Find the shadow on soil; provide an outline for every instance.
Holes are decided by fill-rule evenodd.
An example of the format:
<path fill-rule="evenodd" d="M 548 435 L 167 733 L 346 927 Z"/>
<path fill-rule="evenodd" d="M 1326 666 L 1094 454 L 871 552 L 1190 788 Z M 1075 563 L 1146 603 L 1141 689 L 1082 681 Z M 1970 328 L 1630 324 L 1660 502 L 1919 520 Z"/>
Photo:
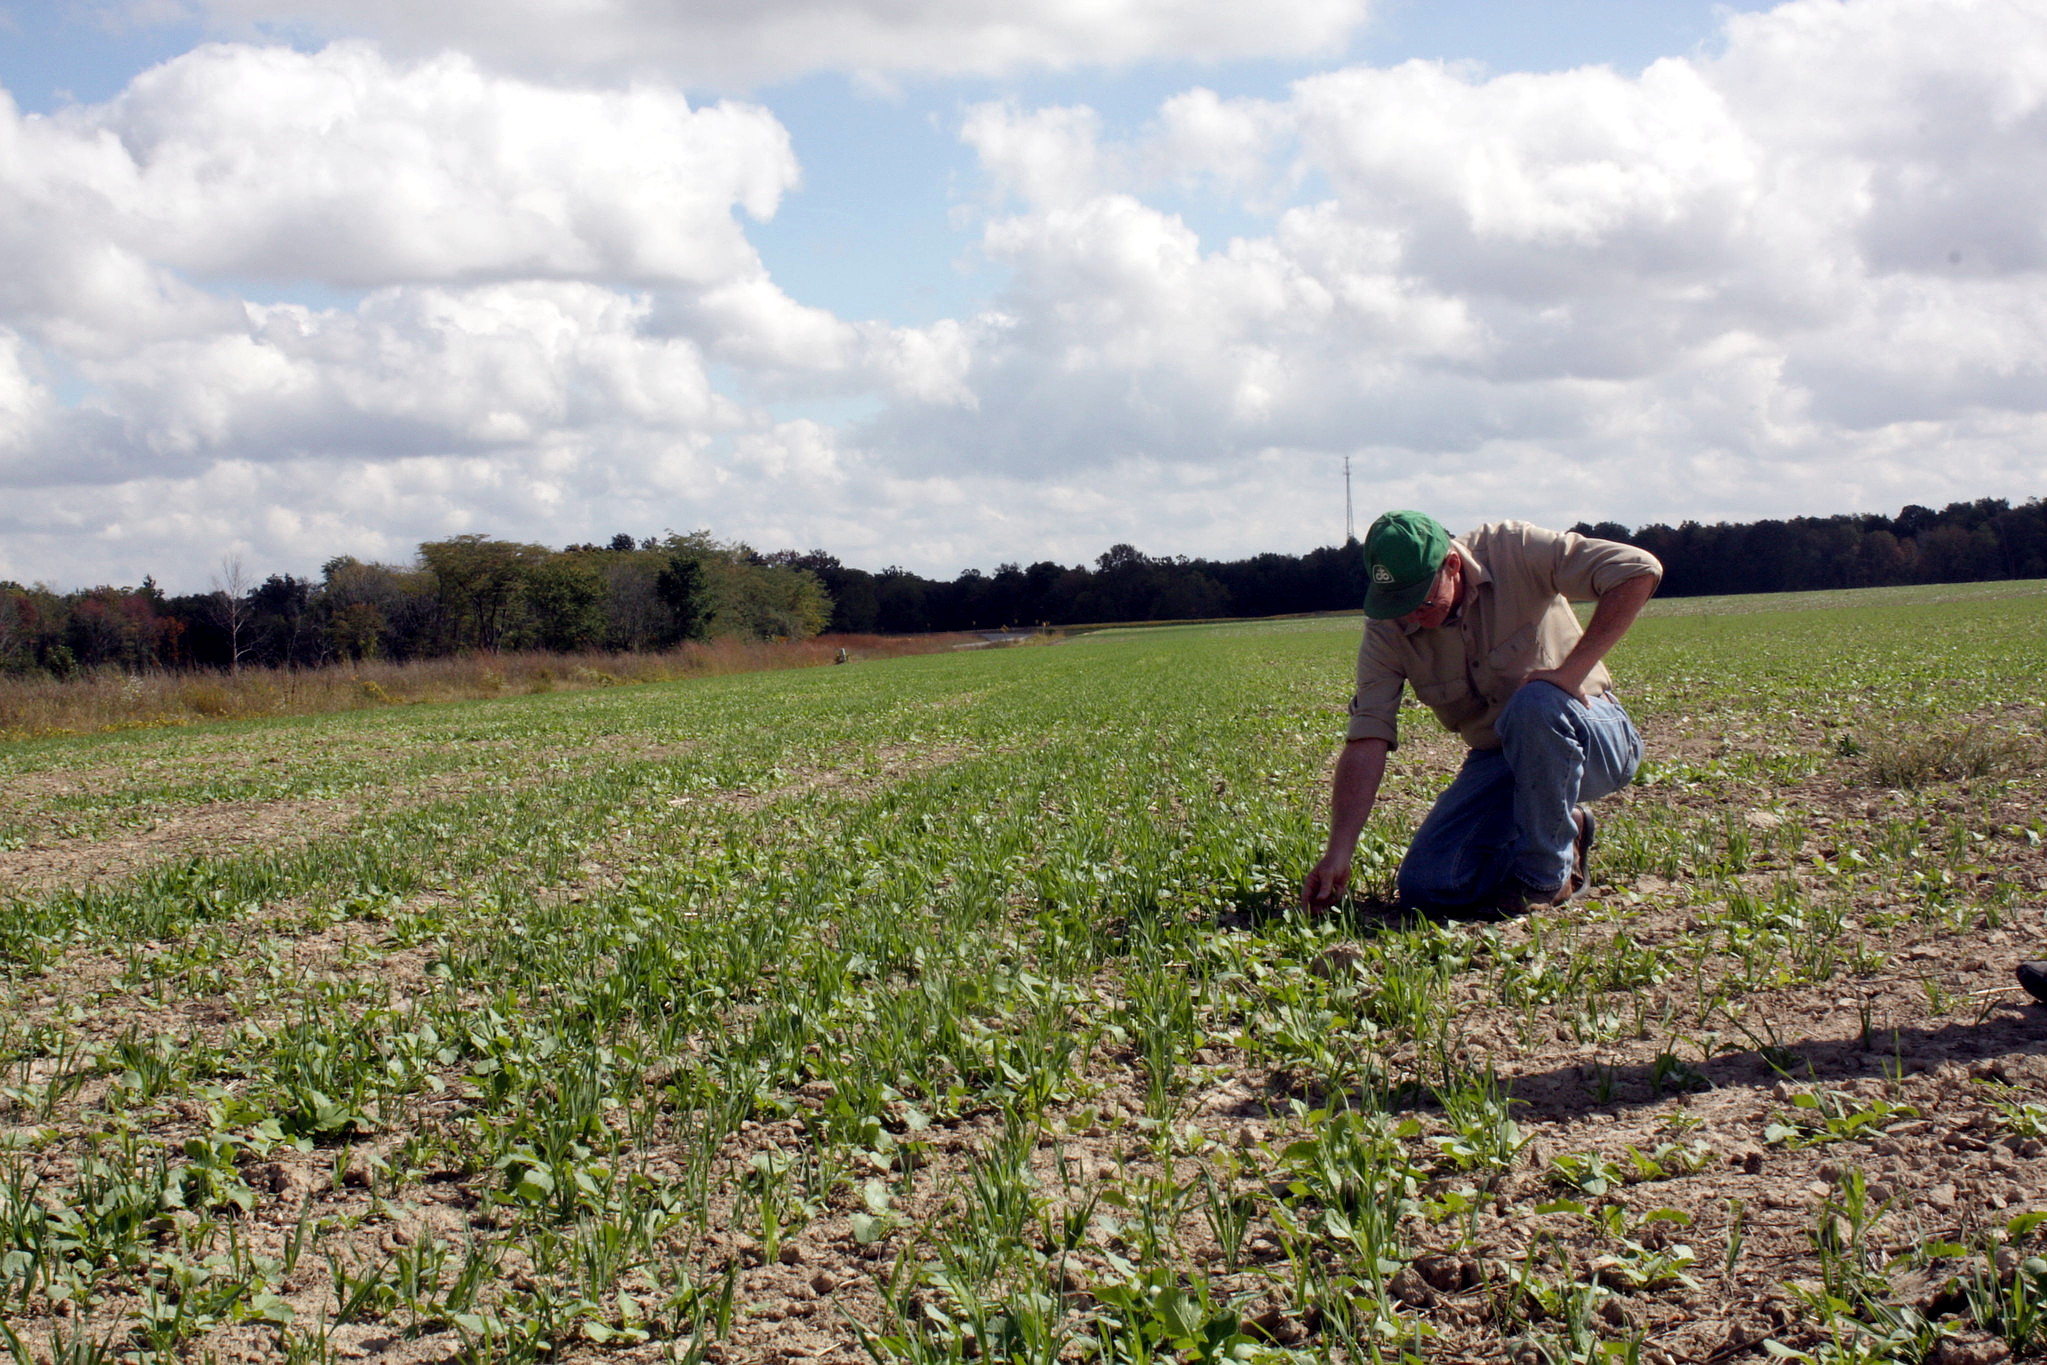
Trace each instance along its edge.
<path fill-rule="evenodd" d="M 1767 1044 L 1688 1058 L 1662 1053 L 1647 1061 L 1607 1062 L 1576 1060 L 1502 1079 L 1518 1120 L 1565 1120 L 1597 1112 L 1615 1113 L 1661 1103 L 1676 1094 L 1728 1089 L 1769 1089 L 1784 1081 L 1798 1088 L 1837 1086 L 1860 1079 L 1889 1079 L 1959 1063 L 1984 1080 L 2004 1080 L 1999 1061 L 2020 1056 L 2047 1057 L 2047 1007 L 2034 1005 L 2014 986 L 2011 997 L 1987 1000 L 1973 1019 L 1939 1025 L 1875 1029 L 1836 1037 L 1780 1037 Z M 1417 912 L 1385 899 L 1358 896 L 1324 913 L 1343 936 L 1360 940 L 1430 922 L 1453 925 L 1499 922 L 1494 913 Z M 1218 928 L 1249 928 L 1299 909 L 1289 897 L 1245 898 L 1218 918 Z M 1391 1098 L 1395 1108 L 1431 1108 L 1428 1090 L 1415 1086 Z"/>
<path fill-rule="evenodd" d="M 1646 1063 L 1573 1063 L 1515 1077 L 1508 1088 L 1520 1119 L 1560 1119 L 1657 1103 L 1677 1092 L 1743 1087 L 1764 1089 L 1785 1081 L 1798 1088 L 1821 1087 L 1862 1079 L 1887 1079 L 1957 1062 L 1984 1080 L 2001 1081 L 2000 1060 L 2020 1056 L 2047 1056 L 2047 1008 L 1997 1000 L 1972 1022 L 1875 1030 L 1868 1038 L 1790 1040 L 1765 1047 L 1723 1052 L 1701 1061 L 1673 1063 L 1663 1056 Z"/>

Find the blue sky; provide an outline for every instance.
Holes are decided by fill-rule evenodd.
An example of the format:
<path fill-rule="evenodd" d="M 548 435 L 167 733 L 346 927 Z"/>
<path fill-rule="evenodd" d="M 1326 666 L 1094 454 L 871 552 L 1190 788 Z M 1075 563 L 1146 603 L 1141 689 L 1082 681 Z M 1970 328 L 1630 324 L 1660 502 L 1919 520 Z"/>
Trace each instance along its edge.
<path fill-rule="evenodd" d="M 1362 505 L 1421 502 L 1449 516 L 1642 521 L 1870 510 L 1958 497 L 2035 495 L 2042 316 L 2038 222 L 2041 12 L 1997 0 L 1795 0 L 1782 6 L 1570 0 L 1325 0 L 1252 12 L 1206 0 L 1118 0 L 1095 15 L 1036 5 L 869 6 L 866 0 L 765 0 L 737 24 L 716 9 L 622 0 L 611 30 L 552 0 L 505 15 L 482 0 L 63 0 L 0 6 L 0 79 L 13 103 L 13 161 L 0 151 L 0 213 L 14 222 L 0 324 L 0 578 L 201 580 L 223 548 L 300 572 L 337 552 L 401 559 L 418 540 L 468 529 L 557 543 L 673 525 L 946 573 L 1003 559 L 1086 558 L 1116 539 L 1159 553 L 1233 554 L 1320 544 L 1345 456 L 1359 469 Z"/>

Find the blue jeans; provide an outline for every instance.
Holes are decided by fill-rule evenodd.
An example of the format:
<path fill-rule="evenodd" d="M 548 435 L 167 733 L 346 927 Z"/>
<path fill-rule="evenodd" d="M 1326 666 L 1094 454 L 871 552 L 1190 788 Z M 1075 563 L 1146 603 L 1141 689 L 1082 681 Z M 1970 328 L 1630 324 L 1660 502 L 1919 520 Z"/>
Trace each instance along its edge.
<path fill-rule="evenodd" d="M 1539 896 L 1560 889 L 1571 875 L 1576 835 L 1572 806 L 1612 794 L 1632 780 L 1642 757 L 1642 739 L 1626 713 L 1609 693 L 1587 706 L 1553 684 L 1538 682 L 1522 686 L 1505 705 L 1495 727 L 1503 745 L 1497 750 L 1473 750 L 1419 828 L 1397 874 L 1401 904 L 1420 909 L 1457 909 L 1487 902 L 1516 882 Z"/>

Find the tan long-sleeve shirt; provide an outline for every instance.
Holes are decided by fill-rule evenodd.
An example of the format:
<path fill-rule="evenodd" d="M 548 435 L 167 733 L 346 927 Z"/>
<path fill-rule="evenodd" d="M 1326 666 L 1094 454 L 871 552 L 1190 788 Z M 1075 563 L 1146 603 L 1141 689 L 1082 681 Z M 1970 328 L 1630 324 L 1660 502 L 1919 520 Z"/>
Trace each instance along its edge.
<path fill-rule="evenodd" d="M 1464 593 L 1455 617 L 1434 629 L 1407 628 L 1392 620 L 1367 620 L 1358 656 L 1356 690 L 1349 707 L 1348 739 L 1380 738 L 1398 747 L 1397 717 L 1403 683 L 1474 750 L 1500 747 L 1494 724 L 1505 703 L 1531 672 L 1559 666 L 1583 632 L 1569 602 L 1595 600 L 1622 581 L 1646 574 L 1661 577 L 1662 565 L 1651 553 L 1625 544 L 1546 530 L 1522 521 L 1486 523 L 1450 543 L 1463 560 Z M 1612 689 L 1611 678 L 1602 663 L 1587 676 L 1586 690 L 1593 695 Z"/>

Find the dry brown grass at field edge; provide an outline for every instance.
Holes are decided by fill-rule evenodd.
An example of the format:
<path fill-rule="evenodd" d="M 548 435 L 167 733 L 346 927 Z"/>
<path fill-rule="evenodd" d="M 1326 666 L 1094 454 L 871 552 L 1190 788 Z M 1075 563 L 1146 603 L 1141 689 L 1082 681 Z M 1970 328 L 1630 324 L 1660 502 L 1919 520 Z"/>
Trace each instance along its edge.
<path fill-rule="evenodd" d="M 212 672 L 127 673 L 109 668 L 62 680 L 43 675 L 0 675 L 0 741 L 225 720 L 330 713 L 396 704 L 457 701 L 832 664 L 842 647 L 856 663 L 950 650 L 980 638 L 965 633 L 921 636 L 829 635 L 802 641 L 749 642 L 730 638 L 686 645 L 661 653 L 583 653 L 501 652 L 398 663 L 374 660 L 309 669 L 243 669 L 238 676 Z"/>

